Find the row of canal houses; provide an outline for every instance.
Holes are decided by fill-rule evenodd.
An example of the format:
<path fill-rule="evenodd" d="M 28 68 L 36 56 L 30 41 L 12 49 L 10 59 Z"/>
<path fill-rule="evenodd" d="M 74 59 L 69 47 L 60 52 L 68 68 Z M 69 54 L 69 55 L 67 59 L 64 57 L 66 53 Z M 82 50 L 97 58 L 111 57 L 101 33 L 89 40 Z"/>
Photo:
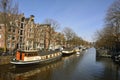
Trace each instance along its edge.
<path fill-rule="evenodd" d="M 28 18 L 25 17 L 24 14 L 20 14 L 18 20 L 17 20 L 14 22 L 10 22 L 10 27 L 7 31 L 8 35 L 7 36 L 7 49 L 12 51 L 16 49 L 23 50 L 39 49 L 50 49 L 48 48 L 54 49 L 59 46 L 62 45 L 64 45 L 64 35 L 58 32 L 55 32 L 50 24 L 36 24 L 34 20 L 34 15 L 32 15 Z M 4 36 L 5 31 L 4 26 L 4 24 L 2 23 L 0 23 L 0 48 L 4 48 L 5 39 Z"/>

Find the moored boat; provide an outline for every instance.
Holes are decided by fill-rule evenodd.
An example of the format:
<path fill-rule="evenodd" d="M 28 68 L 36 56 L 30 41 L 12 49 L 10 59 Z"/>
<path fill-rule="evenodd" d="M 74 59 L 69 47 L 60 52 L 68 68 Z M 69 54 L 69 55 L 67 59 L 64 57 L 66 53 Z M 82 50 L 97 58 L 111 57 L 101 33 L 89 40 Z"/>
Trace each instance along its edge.
<path fill-rule="evenodd" d="M 15 58 L 13 58 L 10 62 L 11 64 L 20 65 L 34 64 L 37 64 L 49 62 L 59 59 L 62 55 L 62 53 L 60 52 L 56 52 L 48 53 L 44 54 L 46 53 L 40 53 L 36 50 L 28 50 L 30 51 L 25 50 L 23 51 L 17 51 L 16 54 Z"/>
<path fill-rule="evenodd" d="M 66 48 L 62 50 L 62 52 L 63 56 L 67 55 L 71 55 L 71 54 L 75 53 L 74 49 L 68 48 Z"/>
<path fill-rule="evenodd" d="M 20 51 L 22 50 L 18 51 L 17 51 L 15 55 L 15 59 L 14 57 L 10 62 L 12 64 L 18 65 L 27 64 L 32 64 L 39 63 L 40 59 L 40 57 L 38 55 L 38 51 L 36 50 L 28 50 L 30 51 L 26 50 Z"/>
<path fill-rule="evenodd" d="M 83 50 L 78 47 L 75 47 L 74 50 L 76 53 L 79 52 L 81 52 Z"/>
<path fill-rule="evenodd" d="M 60 59 L 62 57 L 62 53 L 59 51 L 44 51 L 40 53 L 40 57 L 41 57 L 40 63 L 48 63 L 52 61 Z"/>

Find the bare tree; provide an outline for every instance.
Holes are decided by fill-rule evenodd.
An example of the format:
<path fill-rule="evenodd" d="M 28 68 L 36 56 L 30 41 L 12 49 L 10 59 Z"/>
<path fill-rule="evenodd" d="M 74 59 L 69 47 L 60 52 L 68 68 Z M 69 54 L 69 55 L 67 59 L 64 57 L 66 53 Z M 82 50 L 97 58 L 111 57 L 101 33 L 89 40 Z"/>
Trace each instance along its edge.
<path fill-rule="evenodd" d="M 0 17 L 0 21 L 3 25 L 4 23 L 4 30 L 5 28 L 4 37 L 5 42 L 4 45 L 4 52 L 6 52 L 7 44 L 6 46 L 7 41 L 6 43 L 7 39 L 7 34 L 8 36 L 7 30 L 12 26 L 10 26 L 12 21 L 13 24 L 16 19 L 17 19 L 18 15 L 18 4 L 14 2 L 11 0 L 0 0 L 0 13 L 1 11 Z"/>
<path fill-rule="evenodd" d="M 70 28 L 69 27 L 65 27 L 63 30 L 63 33 L 65 37 L 67 45 L 68 48 L 70 44 L 70 42 L 73 38 L 75 36 L 75 32 Z"/>
<path fill-rule="evenodd" d="M 104 27 L 101 31 L 97 31 L 97 46 L 106 48 L 110 48 L 109 49 L 113 47 L 114 39 L 115 41 L 113 34 L 112 35 L 113 31 L 112 27 L 107 26 L 109 27 Z"/>
<path fill-rule="evenodd" d="M 97 45 L 99 45 L 99 47 L 104 47 L 109 49 L 110 50 L 116 49 L 114 50 L 119 51 L 120 49 L 119 44 L 120 46 L 120 0 L 116 0 L 109 8 L 106 15 L 105 20 L 105 26 L 102 30 L 97 32 L 98 37 L 96 38 L 98 38 L 97 41 Z"/>
<path fill-rule="evenodd" d="M 109 8 L 106 16 L 106 23 L 110 28 L 111 26 L 112 31 L 111 34 L 112 32 L 111 36 L 112 35 L 114 39 L 114 43 L 116 44 L 113 44 L 117 47 L 115 48 L 117 52 L 118 50 L 119 52 L 120 46 L 119 48 L 120 42 L 120 0 L 116 0 Z"/>
<path fill-rule="evenodd" d="M 56 38 L 56 35 L 54 35 L 55 31 L 60 28 L 60 24 L 55 20 L 51 19 L 47 19 L 43 22 L 46 24 L 50 24 L 50 26 L 48 32 L 49 37 L 48 42 L 48 47 L 50 47 L 51 42 L 52 38 Z"/>
<path fill-rule="evenodd" d="M 74 32 L 73 34 L 73 38 L 70 40 L 72 45 L 74 46 L 78 46 L 82 44 L 82 38 L 80 37 Z"/>
<path fill-rule="evenodd" d="M 46 24 L 50 24 L 51 26 L 55 31 L 60 28 L 60 25 L 56 20 L 52 19 L 47 19 L 43 22 Z"/>

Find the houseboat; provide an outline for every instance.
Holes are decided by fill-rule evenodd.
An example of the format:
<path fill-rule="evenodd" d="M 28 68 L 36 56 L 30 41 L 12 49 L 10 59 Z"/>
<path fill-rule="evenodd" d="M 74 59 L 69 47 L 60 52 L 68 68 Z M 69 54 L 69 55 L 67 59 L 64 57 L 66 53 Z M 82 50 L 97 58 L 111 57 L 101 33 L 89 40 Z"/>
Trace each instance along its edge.
<path fill-rule="evenodd" d="M 25 50 L 23 51 L 17 51 L 16 54 L 15 58 L 14 58 L 9 62 L 12 64 L 19 65 L 32 64 L 37 64 L 49 62 L 59 59 L 62 55 L 62 53 L 60 52 L 44 53 L 43 52 L 39 53 L 37 50 L 28 50 L 30 51 Z"/>
<path fill-rule="evenodd" d="M 66 48 L 62 50 L 62 52 L 63 56 L 70 55 L 76 52 L 75 51 L 75 50 L 70 48 Z"/>
<path fill-rule="evenodd" d="M 41 58 L 40 63 L 49 63 L 49 62 L 57 60 L 61 58 L 62 57 L 62 53 L 59 51 L 42 51 L 40 52 L 40 56 Z"/>

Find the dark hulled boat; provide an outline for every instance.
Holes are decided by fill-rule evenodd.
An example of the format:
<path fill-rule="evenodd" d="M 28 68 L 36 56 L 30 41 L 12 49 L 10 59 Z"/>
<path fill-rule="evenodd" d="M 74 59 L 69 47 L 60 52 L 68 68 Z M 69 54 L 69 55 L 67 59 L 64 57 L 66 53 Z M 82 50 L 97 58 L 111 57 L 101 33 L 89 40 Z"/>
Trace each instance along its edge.
<path fill-rule="evenodd" d="M 63 57 L 64 56 L 70 55 L 74 53 L 75 53 L 74 49 L 70 48 L 66 48 L 62 50 Z"/>
<path fill-rule="evenodd" d="M 25 50 L 23 51 L 17 51 L 16 54 L 15 58 L 13 58 L 10 62 L 11 64 L 20 65 L 36 64 L 46 63 L 59 59 L 62 55 L 62 53 L 57 51 L 55 52 L 51 51 L 53 52 L 46 52 L 44 51 L 39 53 L 37 50 Z"/>

